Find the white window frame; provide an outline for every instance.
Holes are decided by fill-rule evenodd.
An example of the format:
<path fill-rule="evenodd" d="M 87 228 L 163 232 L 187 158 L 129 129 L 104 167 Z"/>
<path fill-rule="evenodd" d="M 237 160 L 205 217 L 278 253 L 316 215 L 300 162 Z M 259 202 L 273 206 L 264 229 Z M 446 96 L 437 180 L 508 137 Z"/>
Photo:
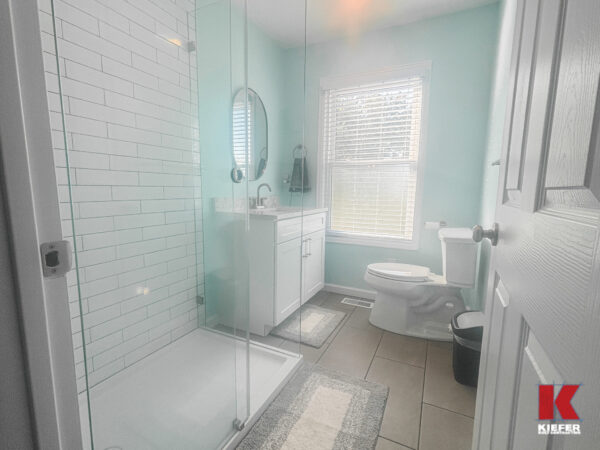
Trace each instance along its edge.
<path fill-rule="evenodd" d="M 326 238 L 327 242 L 357 245 L 415 250 L 419 248 L 422 224 L 423 188 L 426 154 L 426 145 L 431 67 L 431 60 L 417 63 L 359 74 L 325 77 L 320 79 L 319 114 L 318 157 L 318 169 L 317 196 L 320 207 L 328 207 L 325 198 L 325 168 L 323 162 L 325 149 L 324 144 L 324 99 L 325 91 L 332 89 L 340 89 L 364 84 L 381 82 L 417 76 L 423 78 L 420 144 L 417 165 L 417 180 L 415 198 L 415 208 L 413 216 L 413 235 L 411 240 L 406 239 L 389 237 L 361 236 L 350 233 L 331 231 L 330 226 L 330 214 L 327 220 Z"/>

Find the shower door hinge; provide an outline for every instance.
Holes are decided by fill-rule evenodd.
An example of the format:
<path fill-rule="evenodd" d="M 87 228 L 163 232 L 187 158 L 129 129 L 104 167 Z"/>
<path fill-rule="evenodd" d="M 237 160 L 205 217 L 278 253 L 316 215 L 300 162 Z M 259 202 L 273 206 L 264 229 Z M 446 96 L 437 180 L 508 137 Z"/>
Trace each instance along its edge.
<path fill-rule="evenodd" d="M 204 305 L 204 296 L 201 295 L 197 295 L 196 298 L 196 303 L 199 305 Z"/>
<path fill-rule="evenodd" d="M 245 422 L 241 421 L 241 420 L 236 418 L 233 422 L 233 427 L 238 431 L 239 431 L 243 430 L 245 426 Z"/>
<path fill-rule="evenodd" d="M 62 240 L 60 241 L 55 241 L 42 243 L 40 246 L 41 260 L 43 272 L 43 276 L 47 278 L 57 278 L 63 276 L 72 269 L 72 248 L 70 242 L 66 240 Z"/>

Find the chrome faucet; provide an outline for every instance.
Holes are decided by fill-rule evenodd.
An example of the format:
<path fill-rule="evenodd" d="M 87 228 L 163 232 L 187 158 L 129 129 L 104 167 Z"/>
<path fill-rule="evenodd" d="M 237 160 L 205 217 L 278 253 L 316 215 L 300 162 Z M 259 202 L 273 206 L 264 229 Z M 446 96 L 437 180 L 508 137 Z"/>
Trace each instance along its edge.
<path fill-rule="evenodd" d="M 260 196 L 260 191 L 262 187 L 267 187 L 270 193 L 271 192 L 272 192 L 270 185 L 267 183 L 263 183 L 258 186 L 257 190 L 256 203 L 256 209 L 260 209 L 264 208 L 263 201 L 263 200 Z"/>

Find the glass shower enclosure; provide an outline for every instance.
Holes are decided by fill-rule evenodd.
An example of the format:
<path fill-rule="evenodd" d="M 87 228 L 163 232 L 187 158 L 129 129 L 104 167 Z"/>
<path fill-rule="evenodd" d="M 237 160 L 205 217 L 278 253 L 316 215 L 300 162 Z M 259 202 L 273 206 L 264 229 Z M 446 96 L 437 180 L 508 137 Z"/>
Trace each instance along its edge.
<path fill-rule="evenodd" d="M 249 172 L 255 135 L 248 92 L 267 67 L 253 63 L 253 45 L 260 38 L 247 19 L 253 1 L 221 0 L 129 0 L 41 0 L 40 20 L 63 233 L 73 244 L 75 268 L 68 276 L 70 309 L 84 449 L 215 449 L 234 444 L 241 429 L 250 424 L 293 372 L 300 360 L 299 339 L 284 341 L 250 334 L 251 267 L 253 262 L 251 209 L 258 204 L 253 192 L 262 181 L 279 182 L 277 149 L 282 134 L 281 105 L 273 109 L 274 93 L 264 94 L 269 143 L 259 150 L 265 179 L 253 180 Z M 243 100 L 241 141 L 235 142 L 233 100 L 241 91 Z M 285 89 L 303 90 L 303 81 L 298 78 Z"/>

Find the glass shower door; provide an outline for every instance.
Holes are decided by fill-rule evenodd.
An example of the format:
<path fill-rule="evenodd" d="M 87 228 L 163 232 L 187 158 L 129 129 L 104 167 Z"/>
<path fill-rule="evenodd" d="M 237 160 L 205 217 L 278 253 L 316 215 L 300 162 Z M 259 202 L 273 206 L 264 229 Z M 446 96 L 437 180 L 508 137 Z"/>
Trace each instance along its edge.
<path fill-rule="evenodd" d="M 247 337 L 210 330 L 214 312 L 231 315 L 234 332 L 247 319 L 248 297 L 244 215 L 225 218 L 213 213 L 214 197 L 247 204 L 247 187 L 212 178 L 211 163 L 200 157 L 201 146 L 206 145 L 197 120 L 206 114 L 204 92 L 198 92 L 199 74 L 210 73 L 198 70 L 205 36 L 197 34 L 196 18 L 205 18 L 212 7 L 220 21 L 219 4 L 132 0 L 128 2 L 64 0 L 39 2 L 54 150 L 64 236 L 73 242 L 76 269 L 69 276 L 69 301 L 71 308 L 74 352 L 85 448 L 160 449 L 212 449 L 222 447 L 247 417 L 248 353 Z M 221 127 L 209 152 L 226 151 L 224 136 L 231 136 L 229 108 L 212 110 L 215 127 Z M 229 9 L 223 17 L 229 34 Z M 228 59 L 223 73 L 231 71 L 232 59 Z M 231 80 L 226 98 L 231 100 Z"/>
<path fill-rule="evenodd" d="M 235 397 L 229 400 L 236 405 L 235 426 L 239 427 L 248 419 L 250 404 L 250 356 L 248 327 L 249 319 L 249 258 L 248 254 L 249 224 L 248 177 L 235 180 L 232 172 L 234 147 L 233 126 L 233 100 L 237 93 L 247 91 L 246 14 L 243 1 L 234 6 L 231 0 L 197 0 L 194 18 L 196 33 L 197 80 L 199 104 L 198 108 L 199 138 L 202 180 L 202 227 L 204 266 L 204 290 L 205 310 L 203 326 L 208 330 L 233 338 L 235 359 Z M 236 141 L 238 158 L 247 158 L 248 136 L 247 117 L 242 114 L 242 132 Z M 243 110 L 247 110 L 247 104 L 243 104 Z"/>

